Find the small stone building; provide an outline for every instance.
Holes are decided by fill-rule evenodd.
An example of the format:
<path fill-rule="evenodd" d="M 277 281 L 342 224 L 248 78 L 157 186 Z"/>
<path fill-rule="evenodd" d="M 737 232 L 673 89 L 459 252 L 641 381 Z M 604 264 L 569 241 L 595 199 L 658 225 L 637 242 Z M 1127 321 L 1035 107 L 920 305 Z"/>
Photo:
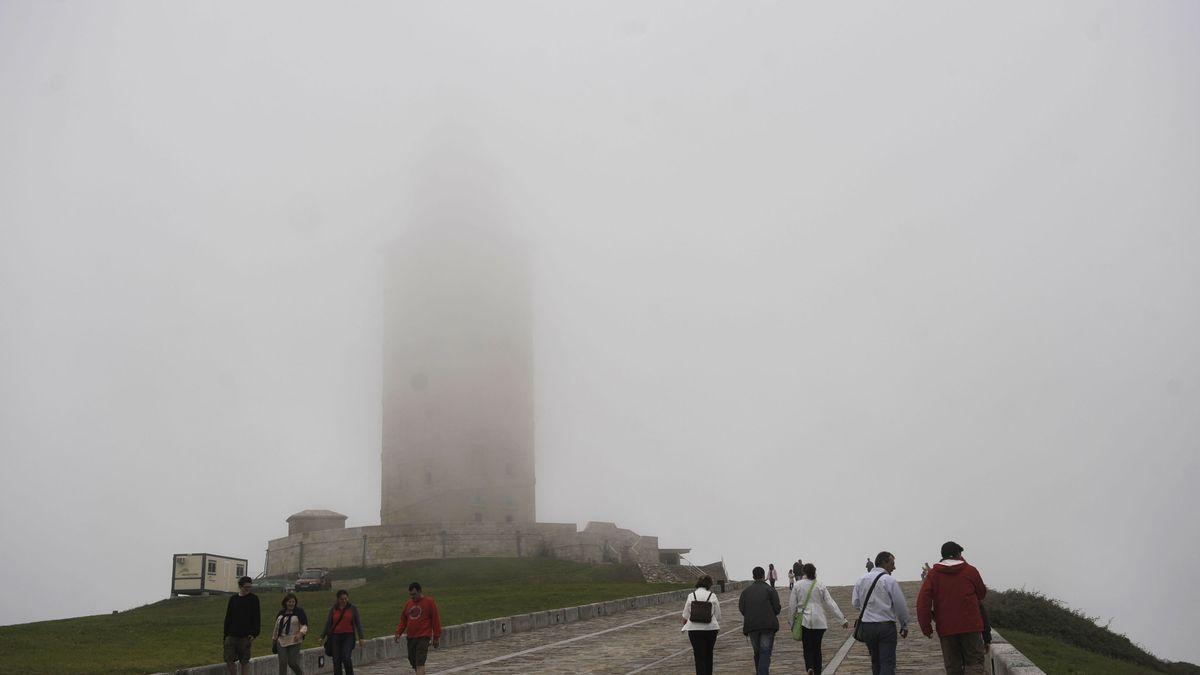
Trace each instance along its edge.
<path fill-rule="evenodd" d="M 289 536 L 293 535 L 326 530 L 344 529 L 347 516 L 330 510 L 320 509 L 310 509 L 293 514 L 287 518 Z"/>

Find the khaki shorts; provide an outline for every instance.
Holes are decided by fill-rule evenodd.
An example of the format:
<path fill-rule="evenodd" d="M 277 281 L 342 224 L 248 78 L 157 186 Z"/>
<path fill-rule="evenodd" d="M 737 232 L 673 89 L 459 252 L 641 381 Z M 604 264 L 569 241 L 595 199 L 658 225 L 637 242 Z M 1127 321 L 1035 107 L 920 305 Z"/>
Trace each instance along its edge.
<path fill-rule="evenodd" d="M 224 647 L 224 660 L 227 664 L 237 662 L 246 663 L 250 662 L 252 639 L 250 636 L 245 637 L 225 636 L 223 645 Z"/>

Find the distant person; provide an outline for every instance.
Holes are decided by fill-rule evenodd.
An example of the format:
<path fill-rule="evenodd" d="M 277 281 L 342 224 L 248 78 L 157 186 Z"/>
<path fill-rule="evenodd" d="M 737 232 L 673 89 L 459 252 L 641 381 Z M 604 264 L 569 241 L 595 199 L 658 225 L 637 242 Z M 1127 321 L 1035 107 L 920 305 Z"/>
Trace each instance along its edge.
<path fill-rule="evenodd" d="M 980 608 L 987 591 L 978 570 L 962 559 L 963 548 L 951 540 L 941 546 L 942 559 L 932 567 L 919 592 L 917 603 L 917 617 L 922 633 L 927 637 L 932 637 L 935 622 L 946 671 L 949 675 L 984 674 L 985 641 L 983 637 L 984 621 Z"/>
<path fill-rule="evenodd" d="M 775 587 L 778 579 L 778 574 L 773 563 L 770 563 L 767 575 L 767 579 L 770 586 Z"/>
<path fill-rule="evenodd" d="M 752 569 L 753 583 L 742 591 L 739 597 L 739 610 L 744 618 L 742 630 L 749 640 L 753 651 L 756 675 L 769 675 L 770 660 L 775 636 L 779 629 L 778 613 L 782 610 L 777 591 L 765 582 L 765 572 L 761 566 Z"/>
<path fill-rule="evenodd" d="M 790 592 L 794 587 L 796 579 L 796 574 L 794 569 L 788 569 L 788 586 Z"/>
<path fill-rule="evenodd" d="M 897 628 L 899 623 L 899 637 L 908 638 L 908 609 L 900 586 L 891 575 L 895 568 L 895 556 L 884 550 L 877 555 L 871 569 L 856 582 L 852 592 L 852 605 L 861 612 L 859 620 L 859 635 L 867 647 L 871 657 L 872 675 L 896 675 Z"/>
<path fill-rule="evenodd" d="M 354 675 L 352 653 L 356 644 L 362 645 L 364 634 L 358 609 L 349 600 L 347 590 L 337 590 L 335 604 L 330 608 L 325 626 L 321 634 L 321 641 L 328 639 L 331 643 L 332 661 L 334 675 Z"/>
<path fill-rule="evenodd" d="M 410 665 L 417 675 L 425 675 L 427 659 L 430 643 L 436 650 L 439 646 L 442 629 L 438 607 L 432 598 L 423 595 L 421 583 L 413 581 L 408 588 L 410 598 L 403 608 L 395 634 L 395 642 L 399 643 L 401 635 L 407 632 L 407 654 Z"/>
<path fill-rule="evenodd" d="M 821 675 L 823 666 L 822 651 L 822 639 L 828 627 L 826 612 L 827 609 L 845 629 L 850 625 L 824 584 L 816 581 L 816 567 L 810 563 L 804 565 L 802 578 L 798 580 L 790 595 L 788 616 L 790 625 L 794 627 L 794 622 L 799 619 L 803 628 L 802 644 L 807 675 Z"/>
<path fill-rule="evenodd" d="M 283 597 L 281 608 L 274 622 L 272 637 L 277 653 L 279 675 L 287 675 L 288 667 L 297 675 L 303 675 L 300 653 L 302 643 L 308 631 L 308 622 L 306 614 L 298 605 L 297 595 L 290 592 Z"/>
<path fill-rule="evenodd" d="M 714 664 L 714 649 L 719 629 L 719 623 L 721 616 L 719 600 L 711 590 L 713 580 L 708 574 L 698 578 L 694 591 L 688 595 L 682 614 L 684 622 L 681 631 L 686 631 L 693 650 L 696 675 L 712 675 Z"/>
<path fill-rule="evenodd" d="M 238 665 L 240 662 L 240 672 L 244 675 L 248 674 L 253 640 L 261 633 L 261 618 L 259 598 L 251 591 L 254 581 L 248 576 L 243 576 L 238 579 L 239 593 L 230 597 L 228 602 L 224 620 L 223 639 L 224 660 L 230 675 L 237 675 L 239 671 Z"/>
<path fill-rule="evenodd" d="M 865 568 L 868 573 L 872 571 L 875 566 L 872 560 L 868 557 L 866 561 Z"/>
<path fill-rule="evenodd" d="M 921 578 L 922 582 L 926 577 L 931 569 L 930 565 L 926 562 L 922 565 Z"/>

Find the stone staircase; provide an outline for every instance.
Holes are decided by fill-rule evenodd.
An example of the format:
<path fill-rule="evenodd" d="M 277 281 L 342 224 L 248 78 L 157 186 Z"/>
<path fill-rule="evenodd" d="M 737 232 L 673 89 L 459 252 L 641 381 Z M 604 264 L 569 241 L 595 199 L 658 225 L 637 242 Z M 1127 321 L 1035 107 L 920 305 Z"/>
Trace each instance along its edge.
<path fill-rule="evenodd" d="M 694 584 L 701 574 L 708 574 L 716 581 L 727 578 L 723 565 L 719 562 L 697 567 L 690 565 L 669 565 L 661 563 L 639 562 L 638 565 L 644 580 L 650 583 L 677 583 Z"/>
<path fill-rule="evenodd" d="M 649 583 L 687 583 L 695 580 L 688 578 L 681 578 L 675 568 L 680 566 L 669 566 L 663 563 L 639 562 L 638 566 L 645 581 Z"/>

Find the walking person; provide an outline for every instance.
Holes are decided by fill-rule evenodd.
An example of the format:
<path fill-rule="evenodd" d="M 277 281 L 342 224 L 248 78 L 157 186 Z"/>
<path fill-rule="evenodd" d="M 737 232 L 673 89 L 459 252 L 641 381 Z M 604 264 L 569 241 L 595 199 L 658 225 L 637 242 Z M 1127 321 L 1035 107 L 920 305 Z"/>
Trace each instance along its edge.
<path fill-rule="evenodd" d="M 765 572 L 762 567 L 755 567 L 752 571 L 753 582 L 739 595 L 739 610 L 744 618 L 742 630 L 749 640 L 753 651 L 756 675 L 769 675 L 770 660 L 775 636 L 779 629 L 778 615 L 782 609 L 777 591 L 764 580 Z"/>
<path fill-rule="evenodd" d="M 713 581 L 710 575 L 703 575 L 697 582 L 694 591 L 687 597 L 682 616 L 684 622 L 681 631 L 686 631 L 693 650 L 696 675 L 712 675 L 714 664 L 714 650 L 719 628 L 719 623 L 721 616 L 719 600 L 711 590 Z"/>
<path fill-rule="evenodd" d="M 306 614 L 298 605 L 297 595 L 290 592 L 283 597 L 280 610 L 277 615 L 271 637 L 277 654 L 279 675 L 286 675 L 289 667 L 295 675 L 303 675 L 300 653 L 303 641 L 308 631 L 308 622 Z"/>
<path fill-rule="evenodd" d="M 356 644 L 361 645 L 365 636 L 358 610 L 349 600 L 347 590 L 337 590 L 335 603 L 329 610 L 326 623 L 320 637 L 322 642 L 328 639 L 331 643 L 327 653 L 332 652 L 333 675 L 354 675 L 352 653 Z"/>
<path fill-rule="evenodd" d="M 946 672 L 950 675 L 983 675 L 986 646 L 984 636 L 985 624 L 980 605 L 987 592 L 978 570 L 962 558 L 963 547 L 949 540 L 941 546 L 942 560 L 932 566 L 921 587 L 917 601 L 917 618 L 922 632 L 927 638 L 932 636 L 934 622 L 938 634 Z"/>
<path fill-rule="evenodd" d="M 407 632 L 407 654 L 410 665 L 417 675 L 425 675 L 427 659 L 430 643 L 436 650 L 439 646 L 442 629 L 438 607 L 431 597 L 423 595 L 421 583 L 413 581 L 408 588 L 410 598 L 402 610 L 399 623 L 395 632 L 395 642 L 399 642 L 401 635 Z"/>
<path fill-rule="evenodd" d="M 240 671 L 244 675 L 248 672 L 253 640 L 261 633 L 261 616 L 259 598 L 251 591 L 254 581 L 248 576 L 241 576 L 238 581 L 239 593 L 229 598 L 224 619 L 223 638 L 223 655 L 229 675 L 238 675 L 240 662 Z"/>
<path fill-rule="evenodd" d="M 767 578 L 768 582 L 771 587 L 775 587 L 778 579 L 778 574 L 773 563 L 771 563 L 767 574 Z"/>
<path fill-rule="evenodd" d="M 872 675 L 896 675 L 897 624 L 899 624 L 899 637 L 908 638 L 908 609 L 900 586 L 891 575 L 895 568 L 895 556 L 884 550 L 876 556 L 872 569 L 858 580 L 852 591 L 852 605 L 860 611 L 859 624 L 855 632 L 866 645 L 871 657 Z"/>
<path fill-rule="evenodd" d="M 790 595 L 788 617 L 795 635 L 795 621 L 800 620 L 802 628 L 802 644 L 807 675 L 821 675 L 823 666 L 822 649 L 822 639 L 828 627 L 827 610 L 846 629 L 849 625 L 846 618 L 823 583 L 816 581 L 816 567 L 810 563 L 804 565 L 802 569 L 803 573 Z"/>
<path fill-rule="evenodd" d="M 794 569 L 788 569 L 788 586 L 790 592 L 794 587 L 797 576 Z"/>

